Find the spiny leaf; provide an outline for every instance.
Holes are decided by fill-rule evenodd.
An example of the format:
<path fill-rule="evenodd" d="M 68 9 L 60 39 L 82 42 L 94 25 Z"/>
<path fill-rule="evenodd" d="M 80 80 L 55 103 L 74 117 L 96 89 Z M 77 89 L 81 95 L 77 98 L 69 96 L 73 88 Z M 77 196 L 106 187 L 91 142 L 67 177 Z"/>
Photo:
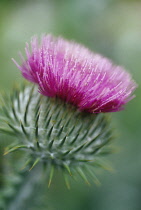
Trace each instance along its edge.
<path fill-rule="evenodd" d="M 38 138 L 38 124 L 35 129 L 35 136 L 37 140 Z"/>
<path fill-rule="evenodd" d="M 45 128 L 48 128 L 49 125 L 52 117 L 51 115 L 50 118 L 46 121 L 45 126 Z"/>
<path fill-rule="evenodd" d="M 99 180 L 92 169 L 90 167 L 86 167 L 86 169 L 92 178 L 95 184 L 99 186 L 101 185 L 101 184 Z"/>
<path fill-rule="evenodd" d="M 58 109 L 58 113 L 57 111 L 54 117 L 56 119 L 60 118 L 59 117 L 60 111 Z"/>
<path fill-rule="evenodd" d="M 64 173 L 63 172 L 65 182 L 68 189 L 70 189 L 70 184 L 68 179 L 68 175 L 67 175 Z"/>
<path fill-rule="evenodd" d="M 15 133 L 20 134 L 20 131 L 12 125 L 10 123 L 6 122 L 7 124 Z"/>
<path fill-rule="evenodd" d="M 47 136 L 49 139 L 53 130 L 53 127 L 55 126 L 52 126 L 49 131 L 47 135 Z"/>
<path fill-rule="evenodd" d="M 12 135 L 13 136 L 14 135 L 15 137 L 15 133 L 13 131 L 9 130 L 6 128 L 0 128 L 0 133 L 9 134 L 7 135 Z"/>
<path fill-rule="evenodd" d="M 71 135 L 75 128 L 75 126 L 72 126 L 72 127 L 67 135 L 70 136 Z"/>
<path fill-rule="evenodd" d="M 67 138 L 67 136 L 65 136 L 58 146 L 61 147 L 63 146 Z"/>
<path fill-rule="evenodd" d="M 84 147 L 87 142 L 84 143 L 78 147 L 73 150 L 72 150 L 71 154 L 77 153 L 78 152 Z"/>
<path fill-rule="evenodd" d="M 97 166 L 104 169 L 105 170 L 112 172 L 114 172 L 114 171 L 113 167 L 109 166 L 111 165 L 105 161 L 102 161 L 102 159 L 98 159 L 93 163 L 96 167 Z"/>
<path fill-rule="evenodd" d="M 50 109 L 48 109 L 45 114 L 44 119 L 44 120 L 47 124 L 48 120 L 46 119 L 48 119 L 50 111 Z M 46 126 L 45 125 L 45 127 L 46 127 Z"/>
<path fill-rule="evenodd" d="M 38 143 L 38 124 L 40 113 L 38 113 L 38 114 L 35 121 L 35 136 L 37 140 Z"/>
<path fill-rule="evenodd" d="M 94 160 L 81 159 L 77 159 L 77 161 L 82 162 L 93 162 Z"/>
<path fill-rule="evenodd" d="M 91 140 L 87 142 L 87 145 L 86 143 L 85 148 L 87 148 L 97 140 L 101 135 L 101 133 L 99 134 Z"/>
<path fill-rule="evenodd" d="M 100 150 L 98 154 L 101 155 L 105 155 L 103 156 L 107 155 L 112 154 L 119 152 L 119 149 L 114 147 L 110 147 L 112 146 L 108 147 L 105 147 Z"/>
<path fill-rule="evenodd" d="M 95 146 L 92 152 L 90 152 L 90 154 L 94 154 L 98 153 L 100 149 L 104 147 L 107 143 L 108 142 L 104 142 L 100 144 Z"/>
<path fill-rule="evenodd" d="M 4 114 L 7 118 L 11 119 L 11 117 L 9 111 L 7 110 L 5 106 L 4 107 L 3 105 L 2 110 Z"/>
<path fill-rule="evenodd" d="M 58 139 L 63 131 L 64 127 L 65 126 L 62 126 L 59 131 L 57 135 Z"/>
<path fill-rule="evenodd" d="M 90 185 L 90 184 L 86 176 L 82 170 L 81 168 L 77 168 L 77 171 L 84 181 L 89 185 Z"/>
<path fill-rule="evenodd" d="M 83 137 L 80 138 L 85 139 L 87 136 L 89 132 L 89 130 L 88 130 L 84 133 Z"/>
<path fill-rule="evenodd" d="M 52 147 L 54 142 L 54 139 L 49 142 L 49 147 L 48 145 L 49 151 Z"/>
<path fill-rule="evenodd" d="M 35 121 L 35 126 L 39 125 L 38 124 L 39 119 L 40 115 L 40 113 L 38 113 L 38 114 Z"/>
<path fill-rule="evenodd" d="M 32 161 L 32 159 L 30 158 L 25 162 L 24 166 L 20 169 L 22 170 L 26 168 Z"/>
<path fill-rule="evenodd" d="M 70 150 L 66 150 L 68 151 L 62 153 L 62 156 L 66 156 L 68 154 L 73 150 L 71 148 Z"/>
<path fill-rule="evenodd" d="M 14 106 L 13 104 L 12 106 L 12 111 L 16 121 L 19 122 L 19 120 L 16 113 Z"/>
<path fill-rule="evenodd" d="M 18 106 L 17 105 L 18 109 L 19 113 L 21 110 L 20 104 L 20 100 L 18 92 L 18 91 L 17 87 L 14 92 L 15 92 L 15 97 L 17 100 L 17 104 Z"/>
<path fill-rule="evenodd" d="M 39 114 L 40 107 L 39 105 L 36 109 L 35 107 L 35 116 L 36 118 Z"/>
<path fill-rule="evenodd" d="M 42 95 L 39 95 L 35 108 L 36 113 L 38 113 L 39 108 L 40 108 L 43 97 Z"/>
<path fill-rule="evenodd" d="M 54 165 L 52 165 L 51 168 L 49 177 L 48 188 L 50 187 L 52 180 L 54 172 Z"/>
<path fill-rule="evenodd" d="M 23 132 L 27 138 L 29 138 L 29 134 L 27 133 L 25 128 L 23 124 L 22 123 L 21 121 L 20 124 L 21 122 L 21 127 Z"/>
<path fill-rule="evenodd" d="M 26 105 L 24 117 L 24 122 L 26 126 L 27 124 L 27 116 L 30 103 L 30 101 L 31 101 L 34 88 L 34 86 L 32 86 L 32 87 L 29 94 L 28 100 Z"/>
<path fill-rule="evenodd" d="M 62 119 L 61 117 L 60 120 L 59 119 L 55 125 L 56 127 L 60 127 L 60 126 Z"/>
<path fill-rule="evenodd" d="M 77 139 L 79 135 L 79 132 L 70 143 L 70 145 L 73 145 Z"/>
<path fill-rule="evenodd" d="M 38 165 L 37 164 L 40 160 L 40 158 L 37 158 L 30 169 L 28 170 L 30 171 L 36 166 L 34 165 Z"/>
<path fill-rule="evenodd" d="M 36 144 L 38 149 L 40 150 L 40 146 L 39 141 L 40 140 L 36 139 Z"/>
<path fill-rule="evenodd" d="M 19 149 L 29 148 L 28 147 L 27 145 L 18 145 L 14 147 L 9 149 L 7 147 L 4 153 L 4 155 L 6 155 Z"/>
<path fill-rule="evenodd" d="M 67 166 L 69 165 L 65 163 L 63 164 L 65 168 L 68 172 L 71 177 L 72 175 L 72 174 L 69 166 Z"/>

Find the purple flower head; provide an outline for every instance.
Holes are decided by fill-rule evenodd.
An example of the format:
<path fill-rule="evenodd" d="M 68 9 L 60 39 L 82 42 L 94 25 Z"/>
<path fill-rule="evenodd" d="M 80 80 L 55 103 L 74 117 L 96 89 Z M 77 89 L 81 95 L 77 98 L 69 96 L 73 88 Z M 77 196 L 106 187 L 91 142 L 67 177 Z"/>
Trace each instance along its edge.
<path fill-rule="evenodd" d="M 31 41 L 31 51 L 28 43 L 25 49 L 27 58 L 25 61 L 23 58 L 23 64 L 20 66 L 14 61 L 19 69 L 21 70 L 23 77 L 32 82 L 38 84 L 40 93 L 46 96 L 53 97 L 58 97 L 76 106 L 80 109 L 91 113 L 108 112 L 113 112 L 121 110 L 126 103 L 133 98 L 132 93 L 136 87 L 135 83 L 132 79 L 129 73 L 126 72 L 122 67 L 113 65 L 110 60 L 90 51 L 82 45 L 70 42 L 62 38 L 55 38 L 51 35 L 47 35 L 42 37 L 40 44 L 37 37 L 33 37 Z"/>

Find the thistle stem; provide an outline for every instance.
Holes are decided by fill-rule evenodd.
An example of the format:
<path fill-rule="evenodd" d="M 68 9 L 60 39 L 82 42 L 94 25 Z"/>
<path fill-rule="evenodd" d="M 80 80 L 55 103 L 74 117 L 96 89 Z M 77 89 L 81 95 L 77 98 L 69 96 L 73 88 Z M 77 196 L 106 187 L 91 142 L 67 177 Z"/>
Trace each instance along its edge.
<path fill-rule="evenodd" d="M 21 209 L 26 209 L 26 205 L 32 198 L 35 191 L 36 193 L 36 190 L 34 189 L 41 187 L 41 180 L 42 174 L 40 169 L 39 167 L 41 166 L 37 166 L 32 170 L 31 170 L 20 187 L 15 196 L 8 205 L 7 210 L 13 210 L 17 209 L 23 210 Z"/>

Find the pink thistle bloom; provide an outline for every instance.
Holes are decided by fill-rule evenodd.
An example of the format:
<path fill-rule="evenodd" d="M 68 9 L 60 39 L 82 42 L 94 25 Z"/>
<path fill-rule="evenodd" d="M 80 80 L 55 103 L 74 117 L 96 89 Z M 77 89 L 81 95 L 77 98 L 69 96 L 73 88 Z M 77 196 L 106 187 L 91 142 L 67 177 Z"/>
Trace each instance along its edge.
<path fill-rule="evenodd" d="M 92 52 L 83 46 L 74 42 L 70 42 L 62 38 L 55 38 L 51 35 L 47 35 L 42 37 L 40 44 L 37 37 L 33 37 L 31 41 L 31 51 L 28 43 L 25 49 L 27 60 L 24 60 L 22 56 L 23 64 L 20 66 L 14 61 L 19 69 L 21 70 L 23 77 L 32 82 L 38 84 L 39 88 L 39 92 L 43 95 L 50 97 L 58 97 L 76 106 L 80 109 L 91 113 L 110 112 L 114 112 L 123 109 L 123 105 L 133 98 L 132 93 L 136 87 L 136 83 L 132 79 L 129 73 L 126 72 L 122 67 L 113 65 L 110 60 L 100 55 Z"/>

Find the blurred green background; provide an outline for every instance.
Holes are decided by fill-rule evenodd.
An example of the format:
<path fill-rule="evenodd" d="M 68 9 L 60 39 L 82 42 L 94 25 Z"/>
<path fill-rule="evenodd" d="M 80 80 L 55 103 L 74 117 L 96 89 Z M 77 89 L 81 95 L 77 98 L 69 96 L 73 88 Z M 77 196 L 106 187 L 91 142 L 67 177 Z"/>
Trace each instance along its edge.
<path fill-rule="evenodd" d="M 36 34 L 51 33 L 55 35 L 60 35 L 68 39 L 74 40 L 87 46 L 92 50 L 100 53 L 110 58 L 117 64 L 124 66 L 132 74 L 138 85 L 141 84 L 141 0 L 131 0 L 16 0 L 0 0 L 0 88 L 1 92 L 5 91 L 10 92 L 14 83 L 21 83 L 23 79 L 16 67 L 11 60 L 12 57 L 19 61 L 18 51 L 24 52 L 25 42 L 29 42 L 31 37 Z M 43 193 L 36 192 L 32 199 L 26 199 L 24 209 L 29 210 L 39 209 L 43 210 L 47 209 L 52 210 L 141 210 L 141 131 L 140 127 L 141 123 L 141 89 L 140 85 L 135 92 L 136 96 L 126 107 L 124 111 L 112 114 L 112 123 L 118 133 L 118 137 L 114 143 L 120 148 L 118 153 L 110 156 L 108 161 L 112 162 L 115 172 L 111 173 L 104 171 L 98 175 L 101 182 L 101 186 L 92 185 L 90 188 L 81 182 L 76 183 L 72 183 L 72 187 L 70 191 L 67 190 L 60 178 L 57 178 L 50 189 L 45 188 Z M 3 136 L 0 136 L 0 186 L 3 186 L 3 175 L 5 171 L 5 166 L 12 157 L 16 163 L 16 156 L 3 157 L 3 150 L 10 140 Z M 16 208 L 13 210 L 22 210 Z"/>

